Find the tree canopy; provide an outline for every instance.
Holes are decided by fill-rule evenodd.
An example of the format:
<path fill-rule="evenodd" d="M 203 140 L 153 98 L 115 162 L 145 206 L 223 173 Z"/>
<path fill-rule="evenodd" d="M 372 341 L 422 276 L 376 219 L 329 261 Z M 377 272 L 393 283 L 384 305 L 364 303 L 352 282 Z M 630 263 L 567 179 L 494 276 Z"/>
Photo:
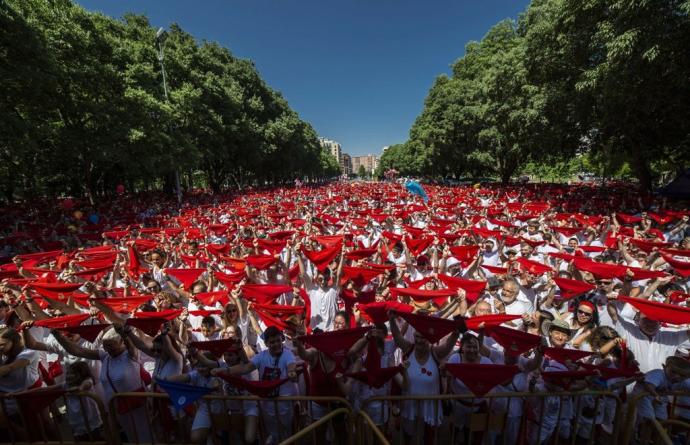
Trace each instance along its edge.
<path fill-rule="evenodd" d="M 452 74 L 439 76 L 429 91 L 422 112 L 411 127 L 408 141 L 388 150 L 381 159 L 380 172 L 393 167 L 402 173 L 443 177 L 464 175 L 497 177 L 505 181 L 535 164 L 551 164 L 584 155 L 611 170 L 620 170 L 620 164 L 628 165 L 643 187 L 650 188 L 656 175 L 682 167 L 690 161 L 690 96 L 687 92 L 690 80 L 690 18 L 690 0 L 654 0 L 639 2 L 624 0 L 534 0 L 517 21 L 505 20 L 494 26 L 481 41 L 468 43 L 463 56 L 452 65 Z"/>
<path fill-rule="evenodd" d="M 4 200 L 37 196 L 73 195 L 92 196 L 113 193 L 119 183 L 131 190 L 171 189 L 175 171 L 181 173 L 183 184 L 191 188 L 195 172 L 202 172 L 203 184 L 217 190 L 231 185 L 284 181 L 305 175 L 313 178 L 338 174 L 337 166 L 320 147 L 315 130 L 295 113 L 280 94 L 264 83 L 252 62 L 234 57 L 228 49 L 212 42 L 199 42 L 177 25 L 170 26 L 163 50 L 169 96 L 166 101 L 156 43 L 156 31 L 144 16 L 127 15 L 120 20 L 89 12 L 67 0 L 9 0 L 0 3 L 0 103 L 0 194 Z"/>

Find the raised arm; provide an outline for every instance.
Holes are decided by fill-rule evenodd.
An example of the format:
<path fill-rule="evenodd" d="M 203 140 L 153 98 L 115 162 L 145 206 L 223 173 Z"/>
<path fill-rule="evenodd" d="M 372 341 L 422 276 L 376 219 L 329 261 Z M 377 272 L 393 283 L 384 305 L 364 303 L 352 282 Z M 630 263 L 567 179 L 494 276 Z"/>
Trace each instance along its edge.
<path fill-rule="evenodd" d="M 63 337 L 59 330 L 53 329 L 51 333 L 61 346 L 71 355 L 91 360 L 99 360 L 100 358 L 97 350 L 85 348 L 75 343 L 70 341 Z"/>
<path fill-rule="evenodd" d="M 396 345 L 405 353 L 409 352 L 413 348 L 414 344 L 404 339 L 404 338 L 397 324 L 395 313 L 393 311 L 389 311 L 389 321 L 391 333 Z"/>

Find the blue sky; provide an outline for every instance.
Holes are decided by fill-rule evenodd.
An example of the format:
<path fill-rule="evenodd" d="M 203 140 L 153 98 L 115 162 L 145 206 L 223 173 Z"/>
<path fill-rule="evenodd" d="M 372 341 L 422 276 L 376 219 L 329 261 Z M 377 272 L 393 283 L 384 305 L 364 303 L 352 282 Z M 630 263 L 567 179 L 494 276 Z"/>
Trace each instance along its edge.
<path fill-rule="evenodd" d="M 253 60 L 262 76 L 270 86 L 282 93 L 303 119 L 311 123 L 320 135 L 341 142 L 344 151 L 354 155 L 379 154 L 383 146 L 406 141 L 410 127 L 421 110 L 428 90 L 437 75 L 450 72 L 449 65 L 462 55 L 467 41 L 481 39 L 491 26 L 505 18 L 514 18 L 529 5 L 527 0 L 197 0 L 76 0 L 83 7 L 117 17 L 128 11 L 147 15 L 153 27 L 177 23 L 199 40 L 217 41 L 230 49 L 236 56 Z"/>

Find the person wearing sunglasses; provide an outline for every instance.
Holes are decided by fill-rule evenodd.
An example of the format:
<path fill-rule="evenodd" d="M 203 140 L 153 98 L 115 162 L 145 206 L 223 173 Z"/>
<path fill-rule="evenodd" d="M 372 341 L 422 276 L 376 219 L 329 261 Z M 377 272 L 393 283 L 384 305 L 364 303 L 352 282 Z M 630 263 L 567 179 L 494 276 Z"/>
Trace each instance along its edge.
<path fill-rule="evenodd" d="M 577 306 L 575 311 L 568 316 L 566 320 L 569 324 L 573 334 L 571 343 L 573 347 L 585 350 L 592 350 L 589 341 L 594 330 L 599 324 L 598 312 L 596 306 L 592 303 L 586 300 L 581 300 Z"/>

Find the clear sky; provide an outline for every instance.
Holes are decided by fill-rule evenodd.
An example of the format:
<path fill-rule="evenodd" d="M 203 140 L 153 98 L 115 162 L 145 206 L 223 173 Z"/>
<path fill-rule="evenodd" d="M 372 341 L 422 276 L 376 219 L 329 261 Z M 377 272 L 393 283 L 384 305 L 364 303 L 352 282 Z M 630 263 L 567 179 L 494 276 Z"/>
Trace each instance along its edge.
<path fill-rule="evenodd" d="M 230 49 L 236 56 L 253 60 L 262 76 L 272 88 L 280 91 L 302 118 L 311 123 L 320 135 L 341 142 L 343 151 L 353 155 L 380 154 L 383 146 L 406 141 L 410 127 L 422 109 L 424 99 L 436 76 L 450 71 L 450 64 L 464 54 L 464 46 L 468 41 L 481 39 L 494 24 L 505 18 L 514 18 L 529 5 L 527 0 L 193 0 L 76 0 L 83 7 L 117 17 L 130 12 L 147 15 L 153 27 L 176 23 L 199 40 L 217 41 Z"/>

